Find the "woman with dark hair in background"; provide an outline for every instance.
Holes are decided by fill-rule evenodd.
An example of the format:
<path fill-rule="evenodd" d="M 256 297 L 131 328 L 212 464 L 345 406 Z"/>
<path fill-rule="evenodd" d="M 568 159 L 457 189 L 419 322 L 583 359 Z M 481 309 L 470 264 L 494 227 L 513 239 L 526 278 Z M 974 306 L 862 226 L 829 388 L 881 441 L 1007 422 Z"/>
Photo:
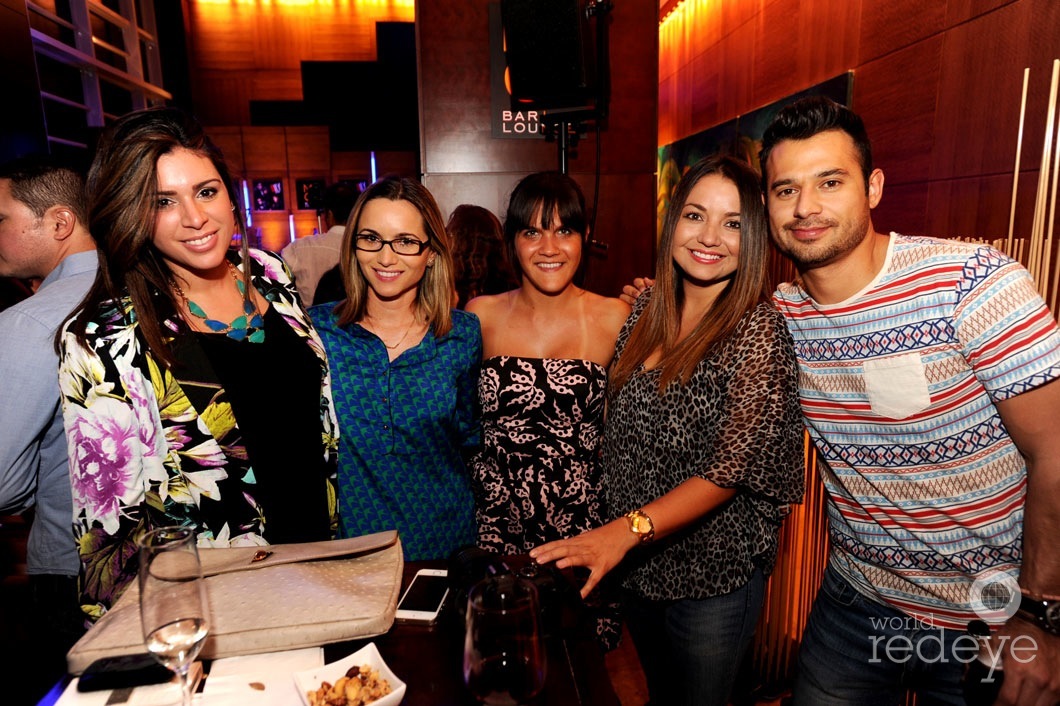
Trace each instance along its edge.
<path fill-rule="evenodd" d="M 477 205 L 461 204 L 453 211 L 446 226 L 452 245 L 457 295 L 457 308 L 463 309 L 470 300 L 478 296 L 506 292 L 517 286 L 518 281 L 506 256 L 501 222 L 491 211 Z"/>
<path fill-rule="evenodd" d="M 336 408 L 340 423 L 339 478 L 340 518 L 343 537 L 396 528 L 400 534 L 406 560 L 441 559 L 474 540 L 474 520 L 470 484 L 464 460 L 478 442 L 478 427 L 474 417 L 474 375 L 482 350 L 477 318 L 451 307 L 453 294 L 453 267 L 443 222 L 432 194 L 418 182 L 407 178 L 385 178 L 369 186 L 360 196 L 350 216 L 344 236 L 340 264 L 347 297 L 338 303 L 315 306 L 310 310 L 325 344 L 334 374 Z"/>
<path fill-rule="evenodd" d="M 281 258 L 248 248 L 224 157 L 193 118 L 176 109 L 161 108 L 132 112 L 113 123 L 101 137 L 88 177 L 90 226 L 99 250 L 99 273 L 87 296 L 60 335 L 60 384 L 69 449 L 76 535 L 83 563 L 82 608 L 95 619 L 111 606 L 137 571 L 136 540 L 143 531 L 168 524 L 194 527 L 200 546 L 235 546 L 330 539 L 335 521 L 334 462 L 336 443 L 328 364 L 322 347 Z M 234 237 L 240 237 L 240 250 L 230 249 Z"/>
<path fill-rule="evenodd" d="M 803 493 L 803 425 L 797 397 L 797 375 L 791 336 L 767 295 L 768 228 L 757 174 L 747 164 L 726 156 L 697 163 L 679 182 L 664 221 L 654 287 L 641 295 L 619 337 L 608 390 L 608 419 L 602 447 L 603 483 L 611 522 L 571 539 L 545 544 L 530 551 L 534 560 L 591 569 L 582 594 L 586 594 L 608 573 L 616 569 L 623 580 L 623 611 L 647 677 L 652 704 L 725 705 L 762 606 L 765 581 L 775 562 L 780 522 Z"/>

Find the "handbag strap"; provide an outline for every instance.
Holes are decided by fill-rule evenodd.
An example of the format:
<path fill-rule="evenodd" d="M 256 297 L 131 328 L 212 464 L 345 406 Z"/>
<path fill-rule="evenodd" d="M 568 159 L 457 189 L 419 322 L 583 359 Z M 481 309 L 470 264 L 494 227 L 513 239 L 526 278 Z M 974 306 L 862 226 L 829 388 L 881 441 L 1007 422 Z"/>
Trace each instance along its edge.
<path fill-rule="evenodd" d="M 281 564 L 354 556 L 373 552 L 393 545 L 399 537 L 395 529 L 382 532 L 345 539 L 313 542 L 241 547 L 215 548 L 200 548 L 199 553 L 204 577 L 238 571 L 253 570 Z"/>

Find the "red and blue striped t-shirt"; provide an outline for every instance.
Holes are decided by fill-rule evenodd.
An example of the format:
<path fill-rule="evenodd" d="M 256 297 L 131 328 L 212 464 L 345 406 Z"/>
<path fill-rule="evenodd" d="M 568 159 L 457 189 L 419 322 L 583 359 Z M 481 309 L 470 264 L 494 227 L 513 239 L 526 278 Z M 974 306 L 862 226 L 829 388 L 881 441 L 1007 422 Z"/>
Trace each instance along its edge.
<path fill-rule="evenodd" d="M 1018 577 L 1027 465 L 1005 429 L 995 404 L 1060 377 L 1060 331 L 1027 270 L 990 246 L 892 234 L 885 266 L 871 283 L 844 303 L 818 305 L 798 285 L 782 284 L 773 297 L 792 333 L 800 369 L 800 397 L 805 420 L 819 453 L 820 471 L 830 497 L 828 509 L 833 565 L 862 593 L 936 626 L 963 629 L 974 616 L 970 596 L 972 580 L 993 569 Z"/>

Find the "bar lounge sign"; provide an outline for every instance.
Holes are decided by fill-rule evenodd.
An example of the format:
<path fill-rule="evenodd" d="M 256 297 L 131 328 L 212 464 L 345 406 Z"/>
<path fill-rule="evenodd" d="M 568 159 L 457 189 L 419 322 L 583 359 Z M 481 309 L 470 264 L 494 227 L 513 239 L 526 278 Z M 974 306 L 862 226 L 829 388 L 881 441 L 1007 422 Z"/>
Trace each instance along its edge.
<path fill-rule="evenodd" d="M 492 136 L 496 138 L 517 139 L 540 139 L 543 133 L 537 110 L 513 110 L 511 98 L 505 80 L 506 65 L 503 48 L 503 30 L 499 1 L 489 4 L 490 47 Z"/>
<path fill-rule="evenodd" d="M 501 110 L 500 137 L 540 136 L 541 132 L 539 119 L 537 111 L 523 111 Z M 494 129 L 494 136 L 497 137 L 497 125 Z"/>

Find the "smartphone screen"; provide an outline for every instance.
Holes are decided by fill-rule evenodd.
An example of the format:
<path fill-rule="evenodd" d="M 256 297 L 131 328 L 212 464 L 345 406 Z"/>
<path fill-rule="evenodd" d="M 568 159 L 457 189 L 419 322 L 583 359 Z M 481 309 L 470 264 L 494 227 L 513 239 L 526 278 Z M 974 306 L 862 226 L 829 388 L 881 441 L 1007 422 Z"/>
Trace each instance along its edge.
<path fill-rule="evenodd" d="M 407 620 L 431 621 L 436 618 L 448 592 L 449 584 L 447 573 L 443 570 L 428 572 L 422 571 L 417 574 L 397 606 L 397 618 Z"/>

